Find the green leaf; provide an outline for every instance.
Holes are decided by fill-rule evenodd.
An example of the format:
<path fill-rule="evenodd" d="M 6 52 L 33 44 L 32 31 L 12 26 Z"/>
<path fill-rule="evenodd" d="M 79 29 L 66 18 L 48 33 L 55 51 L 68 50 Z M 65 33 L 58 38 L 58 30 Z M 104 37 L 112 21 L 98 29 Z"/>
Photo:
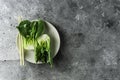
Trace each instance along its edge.
<path fill-rule="evenodd" d="M 45 22 L 41 20 L 38 21 L 38 22 L 36 34 L 35 38 L 38 38 L 44 31 L 45 26 Z"/>
<path fill-rule="evenodd" d="M 26 38 L 30 37 L 30 31 L 31 29 L 30 24 L 31 22 L 27 20 L 25 20 L 21 21 L 22 22 L 18 25 L 20 26 L 17 26 L 18 31 L 19 29 L 20 34 Z"/>
<path fill-rule="evenodd" d="M 37 29 L 37 21 L 35 21 L 31 22 L 31 23 L 30 27 L 31 25 L 31 30 L 30 35 L 32 39 L 35 39 L 35 37 Z"/>
<path fill-rule="evenodd" d="M 39 61 L 41 57 L 41 52 L 40 54 L 41 50 L 40 52 L 41 47 L 38 45 L 34 48 L 35 54 L 35 62 L 38 62 Z"/>

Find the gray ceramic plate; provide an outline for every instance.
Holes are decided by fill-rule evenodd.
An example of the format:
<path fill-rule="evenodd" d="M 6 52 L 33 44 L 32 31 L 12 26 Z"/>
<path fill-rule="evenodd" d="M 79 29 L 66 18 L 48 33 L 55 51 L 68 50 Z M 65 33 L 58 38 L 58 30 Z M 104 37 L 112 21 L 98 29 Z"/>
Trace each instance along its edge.
<path fill-rule="evenodd" d="M 46 25 L 45 30 L 45 34 L 48 34 L 50 36 L 51 42 L 51 53 L 53 56 L 54 57 L 55 57 L 59 50 L 60 46 L 60 37 L 57 30 L 56 29 L 52 24 L 46 21 L 45 20 Z M 41 62 L 36 63 L 34 57 L 34 53 L 33 49 L 29 50 L 24 50 L 25 58 L 26 61 L 37 64 L 40 64 Z M 17 35 L 17 45 L 19 51 L 19 47 L 18 46 L 19 46 L 18 42 L 19 38 L 19 35 Z"/>

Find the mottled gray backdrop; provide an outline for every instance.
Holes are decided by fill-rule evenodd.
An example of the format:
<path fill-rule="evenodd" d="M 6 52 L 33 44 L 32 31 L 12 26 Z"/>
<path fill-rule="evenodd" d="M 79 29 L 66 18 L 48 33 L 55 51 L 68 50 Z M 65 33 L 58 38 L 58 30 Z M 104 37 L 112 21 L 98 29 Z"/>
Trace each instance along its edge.
<path fill-rule="evenodd" d="M 0 0 L 0 61 L 0 80 L 120 80 L 120 0 Z M 50 22 L 58 29 L 61 39 L 61 46 L 60 50 L 58 54 L 54 59 L 54 67 L 50 69 L 50 66 L 45 64 L 41 65 L 35 65 L 28 62 L 25 63 L 27 64 L 23 67 L 22 68 L 19 64 L 19 60 L 18 51 L 16 47 L 16 37 L 18 32 L 15 26 L 18 24 L 17 20 L 19 15 L 23 17 L 23 19 L 27 19 L 32 20 L 41 18 Z"/>

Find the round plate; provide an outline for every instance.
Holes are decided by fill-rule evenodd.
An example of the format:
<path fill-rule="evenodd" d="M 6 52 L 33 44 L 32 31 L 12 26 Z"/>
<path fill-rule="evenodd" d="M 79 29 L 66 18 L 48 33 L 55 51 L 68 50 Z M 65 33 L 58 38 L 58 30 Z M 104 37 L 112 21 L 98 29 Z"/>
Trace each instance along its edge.
<path fill-rule="evenodd" d="M 57 30 L 56 29 L 52 24 L 46 21 L 44 22 L 46 23 L 45 30 L 45 34 L 48 34 L 50 36 L 51 44 L 51 53 L 53 56 L 54 57 L 55 57 L 59 50 L 60 46 L 60 37 Z M 41 62 L 38 62 L 36 63 L 34 57 L 34 50 L 24 50 L 25 58 L 26 61 L 33 63 L 37 64 L 41 64 Z M 19 50 L 19 43 L 18 45 L 19 35 L 17 35 L 17 46 Z"/>

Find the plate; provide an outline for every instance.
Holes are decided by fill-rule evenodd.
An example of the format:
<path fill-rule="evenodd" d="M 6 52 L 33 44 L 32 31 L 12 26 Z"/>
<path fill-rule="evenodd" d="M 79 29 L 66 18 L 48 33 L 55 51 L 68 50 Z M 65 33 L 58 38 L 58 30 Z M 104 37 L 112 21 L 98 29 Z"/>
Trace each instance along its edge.
<path fill-rule="evenodd" d="M 51 42 L 51 53 L 53 56 L 54 57 L 55 57 L 59 50 L 60 46 L 60 37 L 58 32 L 56 28 L 50 23 L 46 21 L 44 22 L 46 23 L 45 30 L 45 34 L 48 34 L 50 38 Z M 37 64 L 41 64 L 43 62 L 38 62 L 36 63 L 34 57 L 34 50 L 30 49 L 32 50 L 28 50 L 24 49 L 24 53 L 25 59 L 26 61 Z M 18 51 L 19 49 L 18 39 L 19 41 L 19 35 L 17 35 L 17 43 L 16 43 L 17 45 Z"/>

